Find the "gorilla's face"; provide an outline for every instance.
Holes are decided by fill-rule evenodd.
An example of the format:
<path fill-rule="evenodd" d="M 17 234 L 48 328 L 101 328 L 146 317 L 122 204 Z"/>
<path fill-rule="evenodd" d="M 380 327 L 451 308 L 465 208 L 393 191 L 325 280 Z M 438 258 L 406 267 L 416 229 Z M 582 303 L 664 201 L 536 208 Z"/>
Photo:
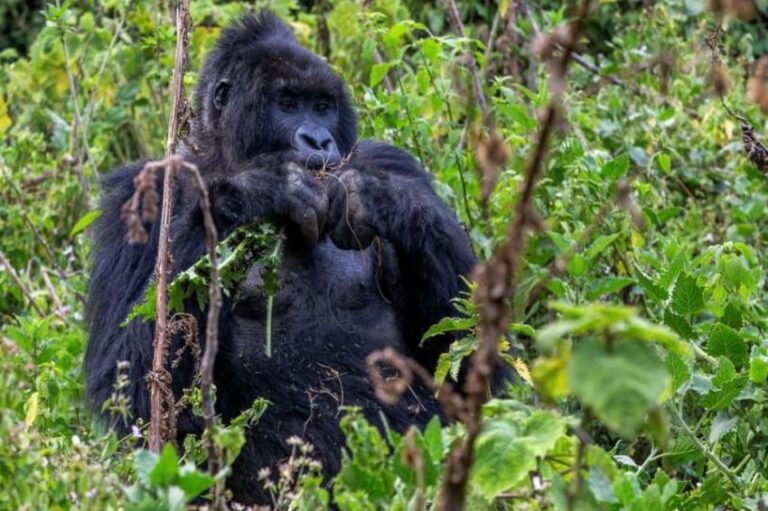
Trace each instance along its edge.
<path fill-rule="evenodd" d="M 338 100 L 327 93 L 308 95 L 286 89 L 278 92 L 269 108 L 269 115 L 280 139 L 290 140 L 290 144 L 299 159 L 306 167 L 313 168 L 337 166 L 342 159 L 333 133 L 337 133 L 338 117 Z"/>
<path fill-rule="evenodd" d="M 249 160 L 259 155 L 273 153 L 285 153 L 298 164 L 311 168 L 339 166 L 342 158 L 351 151 L 356 138 L 356 120 L 344 83 L 323 60 L 299 45 L 286 26 L 269 14 L 258 18 L 246 18 L 237 26 L 226 31 L 206 63 L 198 88 L 198 107 L 204 112 L 193 131 L 194 144 L 206 154 L 219 154 L 230 164 Z"/>

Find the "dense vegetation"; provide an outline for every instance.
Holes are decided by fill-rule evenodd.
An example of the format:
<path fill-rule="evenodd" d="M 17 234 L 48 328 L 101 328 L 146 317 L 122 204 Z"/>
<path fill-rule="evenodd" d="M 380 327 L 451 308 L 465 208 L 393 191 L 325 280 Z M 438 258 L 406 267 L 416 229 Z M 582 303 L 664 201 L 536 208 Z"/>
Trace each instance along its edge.
<path fill-rule="evenodd" d="M 742 146 L 742 128 L 768 134 L 768 62 L 758 60 L 768 49 L 768 2 L 684 0 L 661 2 L 621 0 L 595 2 L 569 72 L 561 113 L 533 204 L 538 220 L 528 242 L 511 307 L 515 319 L 500 346 L 516 376 L 505 395 L 484 405 L 484 426 L 476 444 L 467 509 L 765 509 L 768 504 L 768 294 L 765 271 L 768 213 L 768 158 L 760 165 L 760 146 Z M 183 456 L 168 446 L 159 456 L 144 449 L 143 431 L 120 439 L 92 419 L 83 401 L 84 301 L 89 263 L 89 227 L 97 216 L 100 177 L 116 164 L 164 153 L 176 37 L 168 6 L 149 0 L 57 0 L 39 12 L 13 0 L 0 5 L 0 457 L 0 509 L 181 509 L 211 486 L 214 479 L 196 466 L 201 451 L 191 440 Z M 458 2 L 467 38 L 458 37 L 443 3 L 408 0 L 254 1 L 193 0 L 188 92 L 202 59 L 222 26 L 250 7 L 269 6 L 290 22 L 302 42 L 329 60 L 352 86 L 364 136 L 386 139 L 414 153 L 435 177 L 438 191 L 462 217 L 479 256 L 488 259 L 507 232 L 543 111 L 553 93 L 546 60 L 560 51 L 548 33 L 563 26 L 574 12 L 557 1 L 471 0 Z M 350 454 L 330 487 L 339 509 L 429 509 L 440 489 L 444 459 L 465 428 L 435 421 L 422 433 L 382 435 L 352 409 L 341 418 Z M 308 446 L 295 438 L 296 454 L 279 473 L 263 475 L 279 509 L 323 509 L 330 499 Z M 454 344 L 437 370 L 437 380 L 451 379 L 479 343 L 472 333 Z M 257 411 L 215 432 L 230 461 L 242 443 L 242 428 L 259 417 Z M 461 299 L 468 318 L 442 322 L 436 329 L 472 330 L 479 317 L 471 300 Z M 473 56 L 493 121 L 481 119 L 468 50 Z M 490 196 L 480 175 L 504 160 Z M 109 405 L 116 415 L 126 408 L 118 387 Z M 501 146 L 486 139 L 489 121 L 504 140 Z"/>

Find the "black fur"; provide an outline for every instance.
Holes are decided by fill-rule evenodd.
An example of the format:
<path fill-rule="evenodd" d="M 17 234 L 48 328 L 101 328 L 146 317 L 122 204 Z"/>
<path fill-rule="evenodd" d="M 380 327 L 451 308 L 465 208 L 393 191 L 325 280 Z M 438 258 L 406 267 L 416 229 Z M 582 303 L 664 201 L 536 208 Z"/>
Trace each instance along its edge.
<path fill-rule="evenodd" d="M 198 165 L 210 185 L 217 223 L 222 233 L 258 217 L 271 218 L 285 226 L 287 237 L 273 312 L 273 356 L 264 357 L 265 301 L 256 270 L 244 282 L 236 303 L 226 299 L 222 312 L 219 355 L 216 363 L 217 409 L 227 421 L 262 396 L 273 403 L 249 435 L 229 482 L 237 500 L 249 503 L 263 498 L 255 475 L 260 467 L 273 466 L 290 452 L 284 440 L 295 434 L 313 443 L 328 475 L 338 471 L 343 438 L 338 426 L 340 406 L 359 405 L 370 419 L 380 425 L 380 411 L 392 427 L 401 431 L 411 424 L 423 425 L 439 411 L 430 391 L 417 381 L 396 406 L 384 407 L 374 396 L 364 362 L 371 351 L 391 346 L 432 369 L 446 342 L 430 342 L 426 348 L 419 347 L 421 335 L 433 323 L 456 312 L 449 301 L 462 290 L 460 276 L 468 274 L 475 262 L 469 243 L 455 216 L 433 192 L 428 174 L 405 152 L 383 143 L 363 142 L 356 145 L 355 117 L 344 84 L 321 59 L 297 45 L 286 25 L 269 13 L 247 18 L 225 32 L 204 66 L 195 98 L 197 115 L 184 157 Z M 157 249 L 157 224 L 149 226 L 151 240 L 145 245 L 127 245 L 120 208 L 133 192 L 132 179 L 142 167 L 141 162 L 113 171 L 108 178 L 97 236 L 87 315 L 91 328 L 86 360 L 87 395 L 97 412 L 112 390 L 118 360 L 130 361 L 128 393 L 135 417 L 149 418 L 149 397 L 144 378 L 151 364 L 153 325 L 135 321 L 123 329 L 119 326 L 151 280 Z M 297 164 L 290 136 L 273 105 L 285 88 L 302 97 L 329 96 L 336 102 L 333 115 L 319 116 L 346 161 L 323 182 Z M 173 274 L 188 268 L 203 254 L 205 238 L 200 213 L 191 188 L 181 179 L 172 229 Z M 194 363 L 187 355 L 172 374 L 176 392 L 192 383 Z M 179 435 L 199 431 L 200 423 L 186 411 L 179 418 Z M 205 313 L 190 305 L 203 333 Z"/>

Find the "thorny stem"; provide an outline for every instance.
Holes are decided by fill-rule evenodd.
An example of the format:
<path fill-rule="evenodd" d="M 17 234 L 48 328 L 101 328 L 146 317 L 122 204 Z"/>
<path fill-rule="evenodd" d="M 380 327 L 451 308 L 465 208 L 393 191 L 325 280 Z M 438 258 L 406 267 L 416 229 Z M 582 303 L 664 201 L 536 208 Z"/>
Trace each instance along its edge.
<path fill-rule="evenodd" d="M 525 172 L 524 184 L 517 204 L 515 217 L 509 227 L 507 240 L 497 248 L 495 255 L 491 260 L 475 269 L 473 277 L 478 286 L 475 298 L 480 312 L 478 327 L 480 346 L 472 358 L 464 390 L 466 394 L 465 409 L 467 434 L 464 440 L 455 447 L 449 455 L 437 507 L 440 511 L 458 511 L 464 508 L 469 473 L 472 465 L 474 444 L 481 430 L 481 409 L 487 398 L 486 390 L 491 382 L 498 354 L 498 339 L 503 336 L 512 318 L 512 312 L 508 304 L 516 289 L 514 282 L 525 246 L 527 231 L 532 219 L 532 196 L 543 168 L 548 145 L 558 117 L 560 99 L 564 91 L 566 70 L 590 7 L 590 0 L 583 0 L 576 16 L 570 24 L 563 50 L 554 66 L 550 84 L 551 98 L 544 114 L 541 127 Z M 453 17 L 457 12 L 454 0 L 449 0 Z"/>

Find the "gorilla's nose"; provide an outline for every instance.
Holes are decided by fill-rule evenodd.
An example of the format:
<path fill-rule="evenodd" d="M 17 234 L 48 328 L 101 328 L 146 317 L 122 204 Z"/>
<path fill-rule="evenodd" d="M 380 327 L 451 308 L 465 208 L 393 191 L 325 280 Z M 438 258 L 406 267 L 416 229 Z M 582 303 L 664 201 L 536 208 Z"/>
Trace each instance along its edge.
<path fill-rule="evenodd" d="M 325 127 L 311 126 L 304 125 L 299 127 L 294 133 L 293 142 L 294 148 L 298 153 L 307 167 L 314 168 L 337 165 L 340 163 L 341 159 L 337 146 L 330 132 Z"/>

